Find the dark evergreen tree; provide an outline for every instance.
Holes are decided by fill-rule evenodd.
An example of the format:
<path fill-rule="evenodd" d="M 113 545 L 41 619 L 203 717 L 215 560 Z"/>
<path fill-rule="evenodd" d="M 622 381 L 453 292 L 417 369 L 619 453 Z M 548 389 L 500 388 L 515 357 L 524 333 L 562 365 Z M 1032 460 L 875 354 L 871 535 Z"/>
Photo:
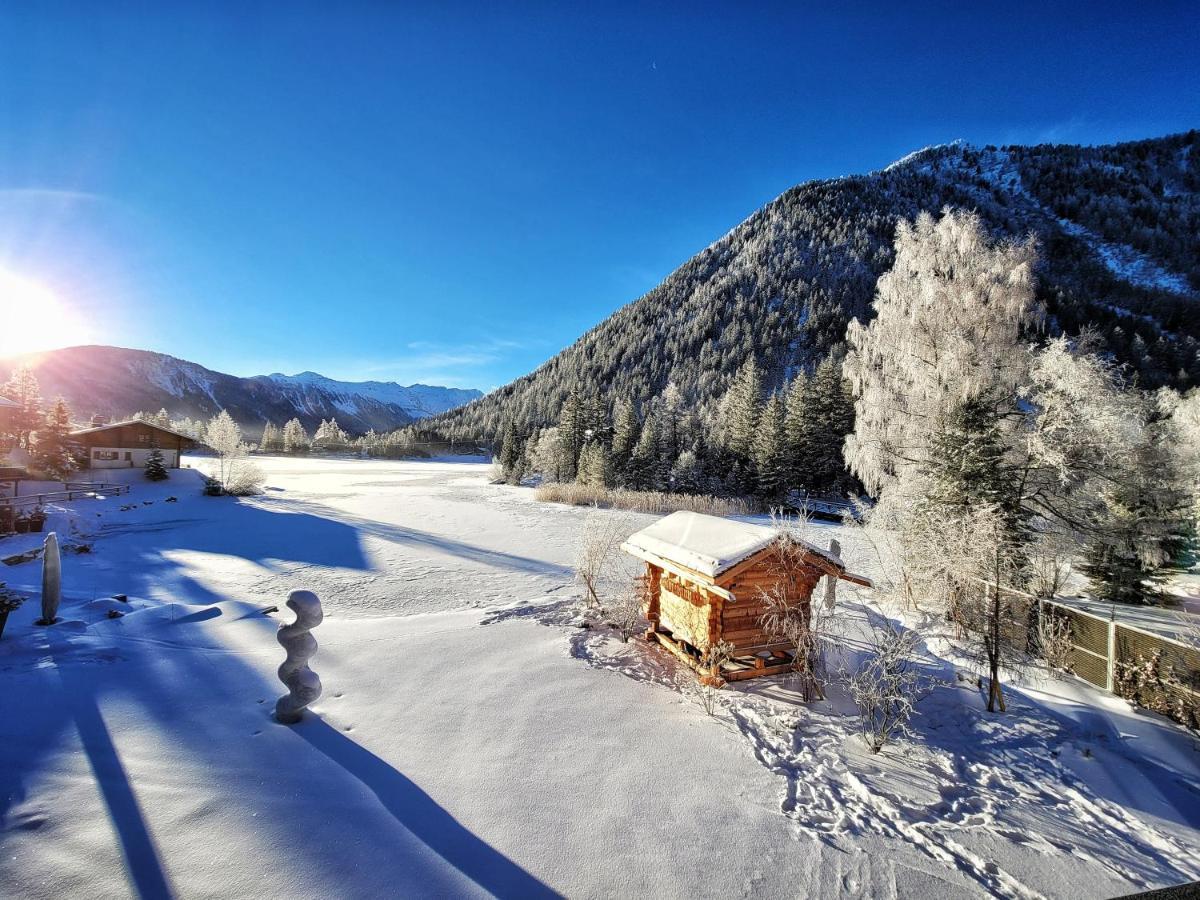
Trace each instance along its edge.
<path fill-rule="evenodd" d="M 521 456 L 521 443 L 517 435 L 514 420 L 510 416 L 506 422 L 499 457 L 499 463 L 504 480 L 511 482 L 519 481 L 522 474 L 519 469 L 519 463 Z"/>
<path fill-rule="evenodd" d="M 169 479 L 169 473 L 165 465 L 163 454 L 157 442 L 153 442 L 144 467 L 144 474 L 147 479 L 153 481 L 159 481 Z"/>
<path fill-rule="evenodd" d="M 9 414 L 10 428 L 16 445 L 25 449 L 31 449 L 31 435 L 43 425 L 40 390 L 38 382 L 31 369 L 24 365 L 15 369 L 8 380 L 0 389 L 0 395 L 17 405 Z"/>
<path fill-rule="evenodd" d="M 63 479 L 77 468 L 77 464 L 70 450 L 70 411 L 64 399 L 59 396 L 54 403 L 43 424 L 34 435 L 33 460 L 37 469 L 54 479 Z"/>

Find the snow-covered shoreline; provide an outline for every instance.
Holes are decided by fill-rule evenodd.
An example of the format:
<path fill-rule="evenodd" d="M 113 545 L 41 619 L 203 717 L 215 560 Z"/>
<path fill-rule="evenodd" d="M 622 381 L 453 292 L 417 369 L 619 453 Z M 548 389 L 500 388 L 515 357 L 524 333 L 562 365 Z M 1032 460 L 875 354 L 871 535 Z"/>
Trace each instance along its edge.
<path fill-rule="evenodd" d="M 13 614 L 0 646 L 0 883 L 16 897 L 128 895 L 347 897 L 565 894 L 571 896 L 1106 896 L 1200 877 L 1200 756 L 1183 730 L 1072 680 L 1046 679 L 1017 686 L 1009 716 L 988 716 L 949 648 L 930 640 L 926 663 L 952 682 L 921 709 L 913 741 L 875 758 L 856 741 L 844 696 L 806 707 L 773 679 L 724 692 L 717 716 L 708 717 L 679 690 L 673 665 L 647 645 L 572 626 L 573 558 L 587 510 L 537 503 L 528 490 L 487 484 L 485 467 L 470 463 L 267 458 L 268 492 L 256 499 L 204 498 L 186 469 L 161 486 L 137 483 L 130 497 L 78 502 L 54 511 L 49 527 L 94 540 L 94 553 L 64 559 L 64 624 L 37 630 L 33 600 Z M 270 720 L 282 653 L 273 636 L 281 616 L 258 612 L 304 586 L 326 601 L 313 665 L 326 687 L 305 724 L 289 729 Z M 34 589 L 40 568 L 29 563 L 0 570 L 11 586 Z M 840 608 L 848 620 L 879 614 L 864 598 L 845 595 Z M 635 528 L 653 518 L 622 513 Z"/>

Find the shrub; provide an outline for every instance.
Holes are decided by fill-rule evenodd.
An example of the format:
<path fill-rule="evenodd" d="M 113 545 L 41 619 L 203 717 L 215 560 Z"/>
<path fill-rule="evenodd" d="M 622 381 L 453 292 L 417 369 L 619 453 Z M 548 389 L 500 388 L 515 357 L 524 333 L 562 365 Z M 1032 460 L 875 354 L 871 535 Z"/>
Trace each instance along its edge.
<path fill-rule="evenodd" d="M 750 514 L 753 510 L 745 500 L 704 495 L 681 494 L 653 491 L 638 491 L 623 489 L 614 489 L 593 485 L 551 482 L 540 485 L 536 490 L 536 498 L 542 501 L 563 503 L 580 506 L 594 506 L 648 513 L 663 514 L 683 510 L 722 516 Z"/>

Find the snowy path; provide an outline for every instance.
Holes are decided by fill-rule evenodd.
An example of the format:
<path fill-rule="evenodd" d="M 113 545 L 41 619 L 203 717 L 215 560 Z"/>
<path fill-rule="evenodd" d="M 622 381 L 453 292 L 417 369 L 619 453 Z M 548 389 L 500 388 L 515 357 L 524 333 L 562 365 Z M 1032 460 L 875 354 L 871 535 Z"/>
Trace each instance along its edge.
<path fill-rule="evenodd" d="M 16 896 L 345 897 L 428 896 L 819 896 L 823 897 L 1104 896 L 1200 877 L 1200 756 L 1176 728 L 1071 681 L 1025 686 L 1014 694 L 1015 715 L 989 718 L 970 682 L 942 689 L 918 720 L 916 741 L 877 758 L 861 751 L 843 701 L 799 707 L 785 685 L 763 681 L 726 694 L 712 719 L 680 692 L 672 663 L 646 645 L 572 627 L 570 570 L 584 510 L 534 503 L 528 491 L 485 484 L 480 465 L 271 459 L 269 494 L 252 501 L 201 498 L 182 472 L 164 486 L 137 485 L 126 513 L 113 501 L 76 504 L 51 524 L 96 535 L 95 554 L 65 559 L 66 623 L 35 630 L 35 601 L 15 613 L 0 646 L 0 893 Z M 326 687 L 312 718 L 293 730 L 270 721 L 282 652 L 273 639 L 279 618 L 256 613 L 296 587 L 312 587 L 327 603 L 314 665 Z M 11 585 L 35 586 L 36 563 L 0 570 Z M 952 678 L 954 669 L 934 646 L 928 661 Z M 120 590 L 132 604 L 99 599 Z"/>

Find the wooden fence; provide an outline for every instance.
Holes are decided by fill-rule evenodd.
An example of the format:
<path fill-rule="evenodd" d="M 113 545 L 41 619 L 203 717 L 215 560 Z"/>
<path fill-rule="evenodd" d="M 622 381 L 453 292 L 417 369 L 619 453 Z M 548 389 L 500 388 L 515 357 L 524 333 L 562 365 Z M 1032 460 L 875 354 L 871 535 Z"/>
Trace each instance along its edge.
<path fill-rule="evenodd" d="M 66 502 L 83 498 L 93 498 L 101 495 L 115 496 L 129 493 L 129 485 L 123 484 L 76 482 L 63 483 L 63 491 L 42 492 L 16 497 L 0 497 L 0 505 L 15 510 L 25 507 L 43 506 L 49 502 Z"/>
<path fill-rule="evenodd" d="M 1040 600 L 1040 614 L 1061 617 L 1070 623 L 1070 642 L 1069 665 L 1074 674 L 1095 686 L 1116 694 L 1121 694 L 1120 674 L 1125 666 L 1146 665 L 1158 655 L 1160 673 L 1171 677 L 1172 685 L 1159 691 L 1168 701 L 1181 700 L 1194 704 L 1200 697 L 1200 647 L 1191 641 L 1154 632 L 1118 618 L 1116 608 L 1107 617 L 1064 603 Z M 1153 700 L 1144 695 L 1142 701 Z"/>

